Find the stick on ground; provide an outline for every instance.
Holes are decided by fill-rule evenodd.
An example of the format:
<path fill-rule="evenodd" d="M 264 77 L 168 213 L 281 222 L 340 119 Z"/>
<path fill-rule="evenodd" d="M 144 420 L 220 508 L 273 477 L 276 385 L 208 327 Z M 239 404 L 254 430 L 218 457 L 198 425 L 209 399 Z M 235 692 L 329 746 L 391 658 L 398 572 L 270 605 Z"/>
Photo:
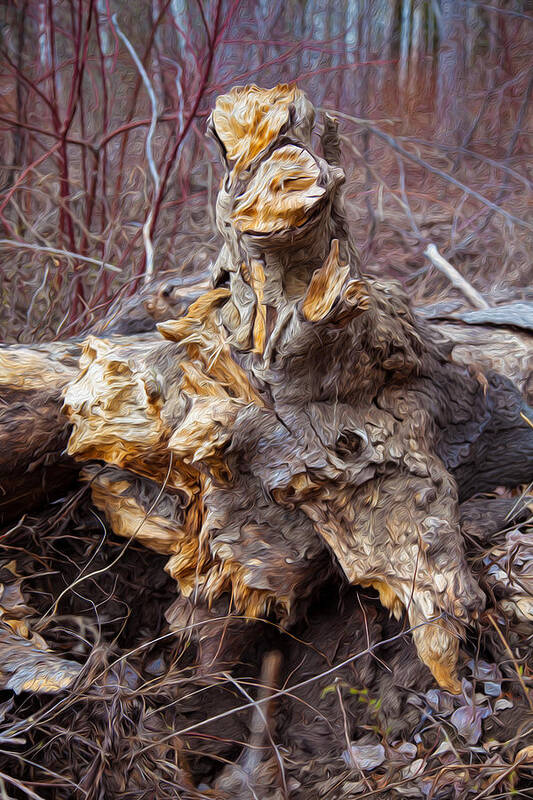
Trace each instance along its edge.
<path fill-rule="evenodd" d="M 490 306 L 481 295 L 438 251 L 437 247 L 433 244 L 429 244 L 424 253 L 424 254 L 438 270 L 444 274 L 456 288 L 460 290 L 472 306 L 478 309 L 486 309 Z"/>

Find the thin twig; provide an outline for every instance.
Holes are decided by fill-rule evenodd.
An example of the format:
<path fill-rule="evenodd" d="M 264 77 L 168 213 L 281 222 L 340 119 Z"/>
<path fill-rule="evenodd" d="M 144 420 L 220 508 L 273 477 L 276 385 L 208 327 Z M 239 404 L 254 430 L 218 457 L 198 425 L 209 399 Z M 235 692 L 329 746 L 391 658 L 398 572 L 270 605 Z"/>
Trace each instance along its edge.
<path fill-rule="evenodd" d="M 63 256 L 100 266 L 101 268 L 116 272 L 122 272 L 122 268 L 106 262 L 79 254 L 71 251 L 22 242 L 18 242 L 10 239 L 0 239 L 0 246 L 15 247 L 32 250 L 58 256 Z"/>
<path fill-rule="evenodd" d="M 49 271 L 49 266 L 47 263 L 44 275 L 40 284 L 33 295 L 26 315 L 26 325 L 29 326 L 30 321 L 34 306 L 38 296 L 44 289 L 46 285 L 48 279 Z"/>
<path fill-rule="evenodd" d="M 153 87 L 141 61 L 129 40 L 119 27 L 116 12 L 111 19 L 118 35 L 126 46 L 141 76 L 149 96 L 152 108 L 151 122 L 145 143 L 146 155 L 154 187 L 153 198 L 159 195 L 160 179 L 153 156 L 152 141 L 158 120 L 157 99 Z M 151 232 L 154 213 L 154 202 L 152 204 L 143 226 L 143 235 L 146 257 L 146 262 L 144 282 L 147 283 L 152 279 L 154 271 L 154 252 Z"/>
<path fill-rule="evenodd" d="M 519 682 L 523 691 L 526 700 L 532 712 L 533 712 L 533 702 L 522 676 L 520 672 L 519 666 L 513 653 L 509 645 L 496 622 L 491 614 L 487 614 L 488 619 L 494 628 L 498 636 L 503 644 L 513 663 L 517 676 Z"/>
<path fill-rule="evenodd" d="M 173 455 L 171 451 L 170 456 L 169 465 L 165 479 L 156 497 L 147 510 L 137 527 L 122 547 L 118 554 L 112 561 L 101 568 L 87 574 L 83 574 L 85 569 L 88 565 L 85 566 L 79 576 L 68 585 L 59 595 L 51 606 L 41 617 L 39 624 L 42 627 L 46 619 L 52 614 L 56 614 L 59 603 L 65 594 L 66 594 L 78 584 L 105 572 L 112 568 L 121 558 L 135 540 L 139 532 L 159 501 L 167 486 L 171 474 L 173 463 Z"/>
<path fill-rule="evenodd" d="M 398 165 L 400 178 L 400 190 L 407 214 L 415 235 L 420 239 L 424 238 L 417 223 L 408 200 L 405 183 L 405 172 L 402 160 L 397 153 L 396 157 Z"/>
<path fill-rule="evenodd" d="M 533 71 L 525 92 L 509 144 L 505 155 L 504 164 L 508 164 L 514 151 L 519 136 L 522 131 L 522 127 L 533 89 Z M 500 203 L 506 194 L 509 181 L 509 176 L 507 172 L 502 183 L 495 201 L 496 206 Z M 482 233 L 486 228 L 495 212 L 491 209 L 483 223 L 479 229 L 479 233 Z"/>
<path fill-rule="evenodd" d="M 450 183 L 456 186 L 499 214 L 518 225 L 529 230 L 533 230 L 533 225 L 526 221 L 508 212 L 476 191 L 442 170 L 435 167 L 428 162 L 411 153 L 400 145 L 396 139 L 373 125 L 365 123 L 366 127 L 371 131 L 379 138 L 386 142 L 391 148 L 404 157 L 422 167 L 429 172 L 438 176 Z M 319 108 L 318 111 L 324 111 L 357 124 L 361 124 L 361 120 L 357 118 L 336 109 Z"/>
<path fill-rule="evenodd" d="M 332 674 L 357 661 L 366 655 L 371 654 L 377 649 L 400 639 L 427 625 L 434 625 L 444 618 L 444 613 L 432 619 L 412 626 L 388 638 L 379 641 L 325 670 L 288 687 L 276 691 L 264 698 L 260 698 L 255 701 L 246 703 L 219 713 L 180 729 L 162 737 L 158 741 L 158 746 L 174 736 L 182 736 L 206 725 L 214 723 L 243 711 L 290 694 L 306 686 L 316 682 Z M 151 744 L 146 746 L 137 752 L 137 757 L 155 745 Z"/>

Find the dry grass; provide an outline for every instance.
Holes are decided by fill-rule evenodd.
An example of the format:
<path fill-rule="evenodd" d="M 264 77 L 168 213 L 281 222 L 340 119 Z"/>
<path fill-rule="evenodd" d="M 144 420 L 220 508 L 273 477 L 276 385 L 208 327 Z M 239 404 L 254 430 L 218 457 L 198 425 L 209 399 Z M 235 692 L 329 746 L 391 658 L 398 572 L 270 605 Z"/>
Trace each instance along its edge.
<path fill-rule="evenodd" d="M 221 664 L 210 674 L 195 675 L 195 649 L 178 643 L 165 629 L 164 612 L 175 595 L 174 583 L 164 575 L 163 558 L 133 543 L 128 549 L 110 534 L 80 494 L 65 499 L 43 517 L 25 520 L 2 537 L 7 557 L 14 558 L 31 611 L 28 620 L 54 650 L 85 665 L 73 689 L 51 697 L 4 693 L 0 726 L 0 775 L 5 796 L 55 798 L 150 798 L 255 797 L 264 798 L 439 797 L 454 798 L 528 796 L 533 769 L 528 750 L 533 730 L 531 711 L 533 662 L 529 645 L 530 627 L 502 616 L 496 590 L 493 606 L 464 645 L 463 696 L 454 696 L 435 688 L 430 675 L 416 657 L 406 629 L 389 618 L 371 593 L 335 584 L 326 585 L 299 628 L 286 635 L 269 622 L 256 622 L 257 634 L 243 661 L 229 676 Z M 249 738 L 255 697 L 263 695 L 261 665 L 271 651 L 282 651 L 281 673 L 275 674 L 274 700 L 262 706 L 269 719 L 270 733 Z M 485 563 L 490 552 L 479 546 L 470 548 L 474 569 Z"/>

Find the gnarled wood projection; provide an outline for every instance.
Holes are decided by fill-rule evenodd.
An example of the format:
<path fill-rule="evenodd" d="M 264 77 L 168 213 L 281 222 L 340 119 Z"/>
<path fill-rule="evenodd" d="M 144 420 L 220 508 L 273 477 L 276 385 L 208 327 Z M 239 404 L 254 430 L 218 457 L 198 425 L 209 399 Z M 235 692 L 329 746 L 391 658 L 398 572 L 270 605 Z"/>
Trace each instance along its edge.
<path fill-rule="evenodd" d="M 83 342 L 79 339 L 65 342 L 53 342 L 30 345 L 0 345 L 0 525 L 6 524 L 39 507 L 65 490 L 77 480 L 80 466 L 65 453 L 70 430 L 68 419 L 61 411 L 63 392 L 68 382 L 74 380 L 78 374 Z M 111 336 L 112 346 L 122 347 L 129 343 L 130 350 L 143 352 L 162 340 L 155 330 L 156 322 L 185 313 L 190 304 L 209 288 L 204 274 L 199 274 L 192 279 L 177 275 L 155 280 L 135 297 L 115 303 L 105 320 L 92 328 L 95 337 Z"/>
<path fill-rule="evenodd" d="M 133 537 L 170 556 L 167 568 L 177 581 L 180 594 L 168 617 L 173 628 L 187 631 L 198 620 L 204 663 L 221 656 L 220 634 L 230 623 L 236 643 L 239 618 L 273 613 L 285 626 L 296 618 L 309 595 L 331 570 L 340 568 L 350 582 L 377 587 L 383 604 L 398 616 L 406 609 L 418 652 L 442 686 L 458 691 L 456 668 L 459 637 L 485 600 L 466 562 L 459 518 L 459 499 L 501 483 L 515 484 L 532 477 L 533 430 L 524 419 L 532 414 L 509 379 L 452 361 L 451 346 L 431 324 L 418 318 L 398 284 L 363 277 L 343 213 L 339 141 L 333 119 L 323 119 L 322 158 L 312 149 L 313 107 L 296 87 L 280 86 L 273 89 L 240 88 L 219 99 L 208 127 L 219 147 L 226 172 L 217 201 L 217 222 L 225 243 L 213 269 L 211 289 L 195 299 L 185 316 L 159 324 L 161 338 L 148 347 L 92 337 L 85 343 L 78 376 L 65 388 L 64 409 L 72 428 L 67 452 L 80 461 L 104 461 L 105 469 L 89 465 L 83 470 L 94 500 L 118 535 Z"/>

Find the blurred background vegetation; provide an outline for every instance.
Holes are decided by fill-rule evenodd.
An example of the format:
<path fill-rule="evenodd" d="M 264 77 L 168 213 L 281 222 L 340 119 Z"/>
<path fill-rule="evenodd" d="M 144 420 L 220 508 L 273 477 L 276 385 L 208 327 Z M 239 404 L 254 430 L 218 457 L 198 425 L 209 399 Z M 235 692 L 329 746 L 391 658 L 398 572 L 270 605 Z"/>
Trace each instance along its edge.
<path fill-rule="evenodd" d="M 395 277 L 408 286 L 416 303 L 437 299 L 446 284 L 422 256 L 430 240 L 480 289 L 490 292 L 493 300 L 530 297 L 532 140 L 533 5 L 523 0 L 127 0 L 4 0 L 0 10 L 0 290 L 3 308 L 0 335 L 6 342 L 60 338 L 81 333 L 103 317 L 114 299 L 134 293 L 141 283 L 170 271 L 190 272 L 204 268 L 218 254 L 219 242 L 214 219 L 214 202 L 220 176 L 216 153 L 204 136 L 206 119 L 218 95 L 241 83 L 265 85 L 296 81 L 316 106 L 338 116 L 344 145 L 348 212 L 367 272 Z"/>

